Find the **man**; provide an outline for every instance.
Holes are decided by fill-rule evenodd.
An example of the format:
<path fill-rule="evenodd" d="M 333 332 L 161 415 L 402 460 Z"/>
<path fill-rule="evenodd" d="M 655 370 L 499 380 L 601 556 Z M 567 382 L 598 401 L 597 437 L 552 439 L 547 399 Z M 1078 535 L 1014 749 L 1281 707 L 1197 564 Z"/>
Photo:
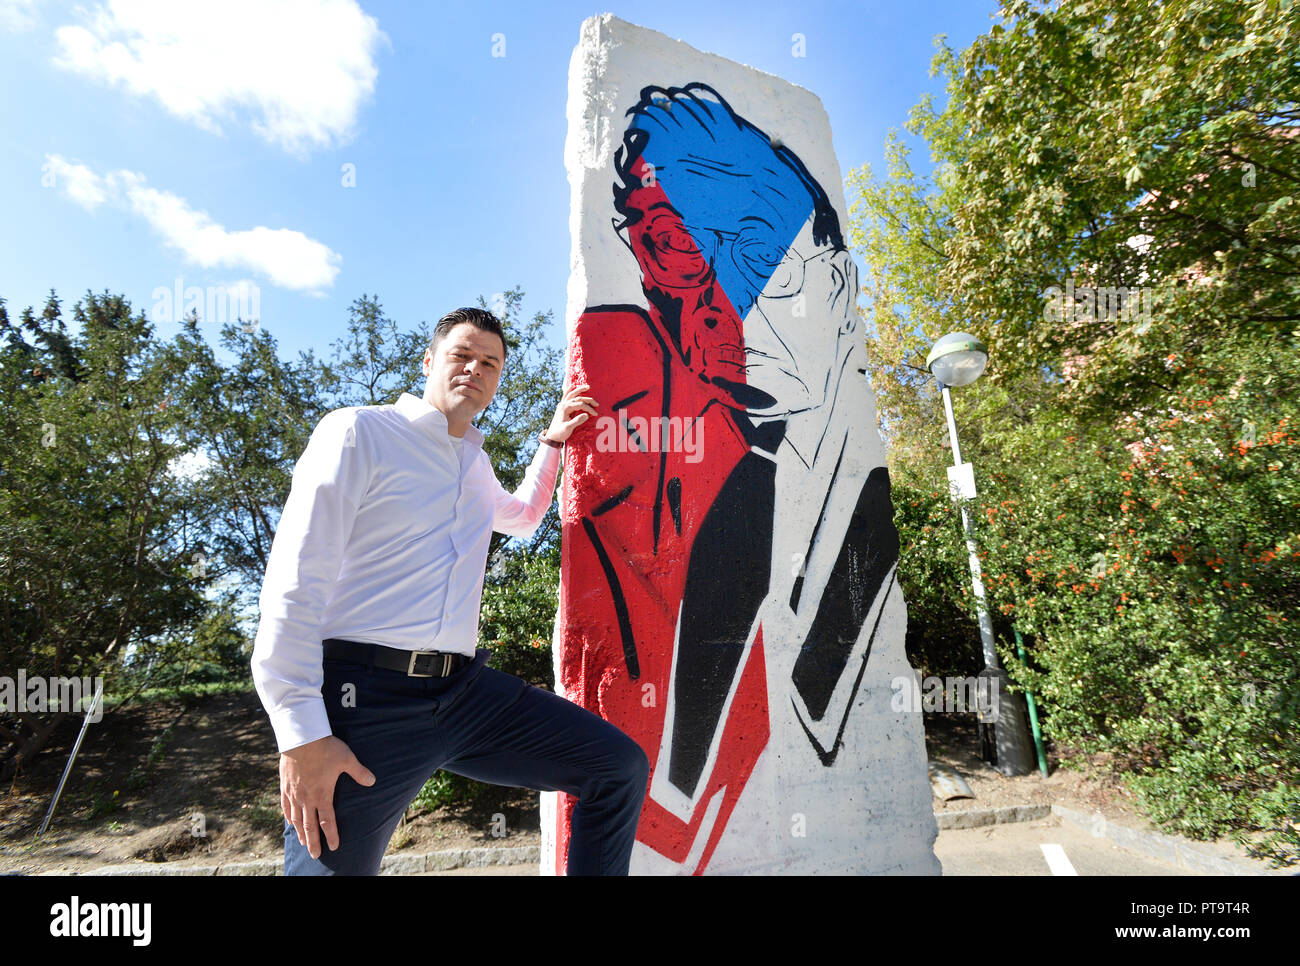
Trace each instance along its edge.
<path fill-rule="evenodd" d="M 626 874 L 648 775 L 647 757 L 633 740 L 590 711 L 484 665 L 490 652 L 476 648 L 479 605 L 491 531 L 526 537 L 536 530 L 551 503 L 563 441 L 596 413 L 596 401 L 575 384 L 565 394 L 518 491 L 509 495 L 497 480 L 471 420 L 489 406 L 507 355 L 500 322 L 489 312 L 461 307 L 439 321 L 422 363 L 427 380 L 423 399 L 404 393 L 395 405 L 352 407 L 332 411 L 319 422 L 298 464 L 268 562 L 252 666 L 258 692 L 271 719 L 279 749 L 286 875 L 375 874 L 395 825 L 425 782 L 439 768 L 491 783 L 565 792 L 578 799 L 568 863 L 570 874 Z"/>

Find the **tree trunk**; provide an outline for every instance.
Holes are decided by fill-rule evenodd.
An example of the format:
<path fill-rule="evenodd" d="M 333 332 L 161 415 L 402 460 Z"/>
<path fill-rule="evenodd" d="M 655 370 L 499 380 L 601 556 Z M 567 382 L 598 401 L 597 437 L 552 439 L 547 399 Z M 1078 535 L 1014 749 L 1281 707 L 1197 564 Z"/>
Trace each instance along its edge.
<path fill-rule="evenodd" d="M 37 726 L 33 726 L 28 716 L 24 716 L 24 720 L 34 729 L 34 733 L 12 757 L 0 764 L 0 780 L 7 780 L 13 777 L 21 766 L 34 758 L 44 746 L 55 730 L 69 712 L 59 711 L 53 713 Z"/>

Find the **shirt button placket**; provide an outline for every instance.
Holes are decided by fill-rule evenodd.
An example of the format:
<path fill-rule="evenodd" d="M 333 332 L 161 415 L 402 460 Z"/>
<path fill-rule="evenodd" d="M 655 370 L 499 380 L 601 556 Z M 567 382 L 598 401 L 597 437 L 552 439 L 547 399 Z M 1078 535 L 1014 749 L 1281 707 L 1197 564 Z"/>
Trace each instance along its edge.
<path fill-rule="evenodd" d="M 447 592 L 442 615 L 442 626 L 448 626 L 448 617 L 452 602 L 458 599 L 456 585 L 462 557 L 460 542 L 460 522 L 463 517 L 465 471 L 462 459 L 458 463 L 458 481 L 457 496 L 454 506 L 454 516 L 451 533 L 452 553 L 452 563 L 448 573 Z"/>

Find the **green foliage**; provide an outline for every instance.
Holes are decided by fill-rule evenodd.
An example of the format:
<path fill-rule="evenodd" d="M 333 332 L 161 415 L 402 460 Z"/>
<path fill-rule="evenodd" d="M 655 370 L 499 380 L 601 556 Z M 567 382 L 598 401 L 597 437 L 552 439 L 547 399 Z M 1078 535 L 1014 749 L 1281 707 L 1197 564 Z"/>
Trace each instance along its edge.
<path fill-rule="evenodd" d="M 892 484 L 892 496 L 901 543 L 899 576 L 908 610 L 906 652 L 910 663 L 925 676 L 959 676 L 973 673 L 983 666 L 980 641 L 973 631 L 963 597 L 969 593 L 969 575 L 960 517 L 947 493 L 946 481 L 920 488 L 907 474 Z"/>
<path fill-rule="evenodd" d="M 212 680 L 195 682 L 191 674 L 191 680 L 182 685 L 167 685 L 156 687 L 146 687 L 122 697 L 109 696 L 104 699 L 105 712 L 125 705 L 128 700 L 133 703 L 159 702 L 179 699 L 185 708 L 198 707 L 207 696 L 251 692 L 255 690 L 250 676 L 245 673 L 237 677 L 216 677 Z"/>
<path fill-rule="evenodd" d="M 251 650 L 250 643 L 242 632 L 232 598 L 227 598 L 213 602 L 195 632 L 189 656 L 203 666 L 215 669 L 216 677 L 223 677 L 219 672 L 238 672 L 242 674 L 247 668 Z"/>
<path fill-rule="evenodd" d="M 60 305 L 52 293 L 41 316 L 26 310 L 15 327 L 0 303 L 0 331 L 7 341 L 0 351 L 0 413 L 6 444 L 0 467 L 0 668 L 26 668 L 28 674 L 82 676 L 111 672 L 115 660 L 134 645 L 188 628 L 203 612 L 203 579 L 190 572 L 189 557 L 194 547 L 182 525 L 187 504 L 172 461 L 185 450 L 179 439 L 183 415 L 164 406 L 167 389 L 177 376 L 174 360 L 154 342 L 151 325 L 119 297 L 87 295 L 72 312 L 81 329 L 75 338 L 67 334 Z"/>
<path fill-rule="evenodd" d="M 974 615 L 958 525 L 943 504 L 942 414 L 921 358 L 937 336 L 958 329 L 977 333 L 991 348 L 988 374 L 952 395 L 963 457 L 974 464 L 981 496 L 973 508 L 990 608 L 1012 678 L 1039 695 L 1048 733 L 1067 762 L 1098 754 L 1125 778 L 1153 818 L 1191 836 L 1235 835 L 1282 863 L 1300 858 L 1295 662 L 1300 508 L 1294 442 L 1300 384 L 1300 209 L 1294 199 L 1300 183 L 1299 6 L 1210 0 L 1034 3 L 1008 0 L 1001 22 L 959 54 L 942 45 L 933 67 L 948 79 L 948 102 L 940 111 L 925 98 L 907 124 L 930 145 L 937 166 L 931 182 L 912 173 L 901 141 L 891 136 L 885 182 L 863 168 L 849 178 L 857 193 L 849 235 L 867 260 L 872 363 L 905 554 L 899 568 L 912 622 L 923 622 L 926 638 L 960 606 L 973 639 Z M 926 664 L 963 661 L 970 650 L 941 636 Z M 1009 644 L 1011 623 L 1029 635 L 1030 667 L 1018 665 Z M 1049 296 L 1067 286 L 1112 293 L 1071 306 Z M 1126 310 L 1114 302 L 1121 289 L 1138 301 Z"/>
<path fill-rule="evenodd" d="M 119 689 L 140 697 L 146 692 L 206 683 L 249 681 L 250 643 L 241 626 L 235 606 L 237 594 L 229 592 L 209 602 L 208 609 L 195 623 L 192 629 L 161 639 L 146 641 L 136 647 L 121 669 Z"/>
<path fill-rule="evenodd" d="M 119 790 L 114 790 L 111 795 L 107 796 L 96 795 L 91 804 L 88 819 L 93 822 L 105 815 L 112 814 L 120 810 L 122 806 L 119 796 Z"/>
<path fill-rule="evenodd" d="M 1004 4 L 1004 20 L 959 56 L 943 47 L 934 65 L 949 77 L 949 104 L 941 115 L 924 103 L 913 115 L 912 128 L 930 140 L 939 161 L 948 228 L 941 277 L 956 317 L 980 324 L 1000 364 L 989 375 L 995 382 L 1038 373 L 1044 366 L 1061 375 L 1072 356 L 1128 348 L 1125 365 L 1077 382 L 1077 396 L 1104 409 L 1129 409 L 1162 396 L 1165 331 L 1193 352 L 1216 341 L 1224 327 L 1249 324 L 1260 333 L 1288 334 L 1295 321 L 1297 144 L 1300 10 L 1260 0 L 1185 0 L 1176 4 L 1129 0 L 1103 5 L 1075 0 L 1048 5 L 1018 0 Z M 1045 325 L 1041 292 L 1072 274 L 1108 285 L 1151 285 L 1162 317 L 1178 321 L 1153 339 L 1133 338 L 1133 325 L 1117 318 Z"/>
<path fill-rule="evenodd" d="M 412 806 L 418 810 L 431 812 L 443 807 L 471 804 L 485 792 L 486 786 L 482 783 L 469 779 L 454 773 L 440 770 L 426 782 L 412 802 Z"/>
<path fill-rule="evenodd" d="M 294 463 L 304 448 L 313 426 L 328 408 L 317 386 L 325 381 L 311 353 L 304 353 L 296 363 L 280 361 L 268 328 L 228 324 L 220 331 L 219 346 L 234 359 L 229 365 L 221 363 L 203 337 L 196 314 L 182 321 L 182 330 L 167 350 L 181 375 L 167 397 L 168 406 L 187 416 L 180 429 L 193 470 L 180 481 L 186 494 L 186 524 L 203 538 L 191 556 L 190 567 L 213 582 L 234 577 L 245 607 L 252 604 L 264 573 L 278 513 L 288 495 Z"/>
<path fill-rule="evenodd" d="M 548 553 L 533 554 L 526 551 L 503 553 L 485 581 L 480 622 L 480 645 L 493 650 L 491 666 L 515 675 L 531 684 L 554 690 L 553 660 L 551 645 L 555 616 L 558 607 L 559 549 L 555 544 Z"/>
<path fill-rule="evenodd" d="M 1227 834 L 1263 844 L 1278 858 L 1300 856 L 1300 837 L 1292 823 L 1300 814 L 1300 739 L 1295 730 L 1300 673 L 1294 657 L 1300 642 L 1300 467 L 1293 428 L 1300 419 L 1300 355 L 1291 343 L 1271 348 L 1253 339 L 1247 345 L 1222 344 L 1204 363 L 1241 375 L 1235 391 L 1211 395 L 1194 375 L 1177 401 L 1177 414 L 1161 421 L 1128 419 L 1119 431 L 1046 410 L 1001 440 L 1008 451 L 1036 454 L 1019 463 L 1004 463 L 989 482 L 978 504 L 990 606 L 1036 638 L 1030 648 L 1037 671 L 1027 674 L 1005 648 L 1003 658 L 1015 680 L 1033 689 L 1050 709 L 1046 729 L 1068 755 L 1103 753 L 1124 773 L 1151 817 L 1196 838 Z"/>
<path fill-rule="evenodd" d="M 400 393 L 418 387 L 415 395 L 423 395 L 422 359 L 432 337 L 428 324 L 421 321 L 413 331 L 403 333 L 394 320 L 386 316 L 377 297 L 363 295 L 350 306 L 347 334 L 334 342 L 331 360 L 321 366 L 321 384 L 332 400 L 331 408 L 378 405 L 395 402 Z"/>

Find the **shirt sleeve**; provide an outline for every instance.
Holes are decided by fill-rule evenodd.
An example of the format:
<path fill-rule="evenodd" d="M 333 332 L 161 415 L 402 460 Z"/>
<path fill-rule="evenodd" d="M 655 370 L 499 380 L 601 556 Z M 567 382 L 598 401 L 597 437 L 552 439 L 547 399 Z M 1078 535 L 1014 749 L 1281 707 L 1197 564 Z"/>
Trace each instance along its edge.
<path fill-rule="evenodd" d="M 280 753 L 332 734 L 320 688 L 323 680 L 320 622 L 331 589 L 337 578 L 359 505 L 369 483 L 369 461 L 356 409 L 348 408 L 333 411 L 320 420 L 293 471 L 291 490 L 274 537 L 260 597 L 260 620 L 251 663 L 255 686 L 271 721 Z"/>
<path fill-rule="evenodd" d="M 514 494 L 510 494 L 497 482 L 493 527 L 495 531 L 518 537 L 529 537 L 536 531 L 551 504 L 561 459 L 561 448 L 538 442 L 538 449 L 519 487 Z"/>

